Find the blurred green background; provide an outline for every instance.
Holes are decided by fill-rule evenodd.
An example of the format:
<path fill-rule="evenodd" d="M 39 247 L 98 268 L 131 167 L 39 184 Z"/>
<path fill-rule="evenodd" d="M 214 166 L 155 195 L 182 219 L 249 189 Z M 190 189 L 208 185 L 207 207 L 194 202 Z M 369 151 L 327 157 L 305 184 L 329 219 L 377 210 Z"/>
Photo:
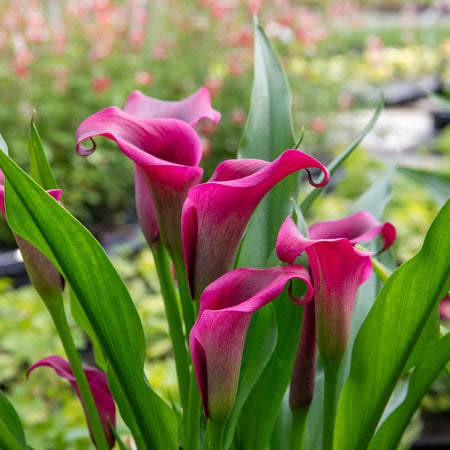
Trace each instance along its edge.
<path fill-rule="evenodd" d="M 248 111 L 251 91 L 253 48 L 252 16 L 255 12 L 283 62 L 292 91 L 293 122 L 297 138 L 305 128 L 305 136 L 301 149 L 328 163 L 365 126 L 361 113 L 374 109 L 383 88 L 432 80 L 444 93 L 450 79 L 450 1 L 382 1 L 200 0 L 196 1 L 166 0 L 0 0 L 0 130 L 15 160 L 26 170 L 29 123 L 34 110 L 36 123 L 56 177 L 64 193 L 66 207 L 100 237 L 111 231 L 122 229 L 135 218 L 133 164 L 107 139 L 98 139 L 98 150 L 86 159 L 75 153 L 75 132 L 82 119 L 110 105 L 123 106 L 128 95 L 137 88 L 148 95 L 167 100 L 180 100 L 204 85 L 210 92 L 214 108 L 223 114 L 217 127 L 203 121 L 196 126 L 203 143 L 205 176 L 207 180 L 218 162 L 235 156 Z M 47 312 L 30 287 L 15 289 L 11 280 L 0 278 L 0 384 L 18 410 L 26 426 L 29 442 L 37 449 L 86 449 L 89 444 L 81 408 L 69 387 L 48 370 L 40 369 L 26 382 L 24 374 L 28 366 L 42 357 L 62 352 Z M 170 401 L 176 401 L 170 346 L 151 255 L 146 251 L 135 251 L 124 245 L 113 260 L 126 281 L 142 317 L 148 340 L 148 373 L 152 384 Z M 349 160 L 328 195 L 321 198 L 308 221 L 338 217 L 346 214 L 352 201 L 381 176 L 399 155 L 387 148 L 387 138 L 381 137 L 377 143 L 359 149 Z M 439 207 L 424 188 L 399 175 L 393 179 L 393 198 L 386 217 L 396 225 L 399 236 L 393 257 L 400 262 L 414 255 Z M 436 134 L 431 127 L 428 134 L 414 144 L 402 158 L 413 165 L 449 172 L 450 128 Z M 409 121 L 405 111 L 414 111 L 426 118 L 439 104 L 428 98 L 390 107 L 397 109 L 399 120 Z M 13 240 L 3 220 L 0 224 L 1 248 L 13 247 Z M 80 350 L 87 351 L 84 336 L 74 326 Z M 438 403 L 450 409 L 450 395 L 442 394 Z M 436 402 L 428 399 L 425 405 L 432 409 Z"/>

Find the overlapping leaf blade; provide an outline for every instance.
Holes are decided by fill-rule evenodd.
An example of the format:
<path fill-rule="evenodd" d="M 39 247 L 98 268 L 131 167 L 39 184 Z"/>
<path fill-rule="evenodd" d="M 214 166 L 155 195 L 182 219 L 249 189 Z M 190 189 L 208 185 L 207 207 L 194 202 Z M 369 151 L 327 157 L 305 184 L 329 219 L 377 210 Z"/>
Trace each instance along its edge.
<path fill-rule="evenodd" d="M 378 430 L 368 449 L 373 450 L 388 448 L 397 448 L 404 431 L 409 423 L 422 398 L 428 391 L 432 383 L 442 370 L 447 362 L 450 358 L 450 334 L 447 335 L 421 355 L 421 361 L 414 370 L 411 376 L 406 397 L 402 403 L 391 413 Z"/>
<path fill-rule="evenodd" d="M 146 381 L 143 371 L 145 343 L 141 322 L 127 290 L 102 248 L 91 234 L 56 201 L 34 182 L 4 154 L 0 152 L 0 165 L 8 181 L 6 188 L 6 205 L 9 224 L 15 233 L 23 237 L 42 251 L 59 269 L 73 289 L 101 344 L 104 352 L 108 359 L 110 376 L 112 371 L 122 391 L 123 409 L 132 412 L 137 430 L 141 436 L 146 448 L 173 449 L 177 448 L 177 427 L 175 415 L 165 402 L 153 392 Z"/>
<path fill-rule="evenodd" d="M 295 142 L 292 129 L 290 92 L 284 72 L 263 30 L 255 21 L 255 67 L 250 112 L 238 156 L 242 158 L 256 158 L 271 161 L 278 157 L 284 150 L 294 147 Z M 292 304 L 285 292 L 274 304 L 278 324 L 282 324 L 275 349 L 261 376 L 253 388 L 243 407 L 238 421 L 237 432 L 240 448 L 247 449 L 266 448 L 284 393 L 289 382 L 301 324 L 301 308 Z M 300 174 L 293 174 L 276 186 L 257 208 L 248 227 L 239 255 L 238 266 L 260 268 L 278 264 L 274 251 L 276 237 L 282 222 L 292 210 L 291 197 L 298 199 Z M 265 411 L 265 414 L 255 414 L 254 411 Z"/>
<path fill-rule="evenodd" d="M 28 449 L 27 442 L 26 444 L 25 436 L 19 416 L 3 392 L 0 389 L 0 448 L 4 448 L 10 450 L 24 450 Z"/>
<path fill-rule="evenodd" d="M 254 78 L 251 100 L 251 107 L 238 154 L 238 158 L 253 158 L 273 161 L 285 150 L 294 147 L 295 143 L 292 129 L 290 92 L 284 72 L 262 28 L 255 20 L 255 45 Z M 297 198 L 299 190 L 299 173 L 291 175 L 274 187 L 258 206 L 248 227 L 239 255 L 239 266 L 263 268 L 272 253 L 277 233 L 285 217 L 291 212 L 292 208 L 289 197 Z"/>
<path fill-rule="evenodd" d="M 416 256 L 397 269 L 387 281 L 377 298 L 373 307 L 358 333 L 353 349 L 351 369 L 349 377 L 344 386 L 339 400 L 335 435 L 335 450 L 355 450 L 367 447 L 375 431 L 384 409 L 433 308 L 450 287 L 450 237 L 448 233 L 448 224 L 450 220 L 450 199 L 444 206 L 430 227 L 421 250 Z"/>

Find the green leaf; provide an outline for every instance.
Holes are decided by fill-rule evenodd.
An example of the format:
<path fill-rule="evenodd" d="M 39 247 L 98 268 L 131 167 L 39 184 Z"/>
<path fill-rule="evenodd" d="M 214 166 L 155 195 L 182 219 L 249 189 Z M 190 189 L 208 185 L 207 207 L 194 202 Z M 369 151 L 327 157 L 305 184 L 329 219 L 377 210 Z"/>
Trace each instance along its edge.
<path fill-rule="evenodd" d="M 441 207 L 447 200 L 450 196 L 450 173 L 438 172 L 434 172 L 421 169 L 402 167 L 398 167 L 398 172 L 410 178 L 423 186 L 439 207 Z"/>
<path fill-rule="evenodd" d="M 450 358 L 450 334 L 448 334 L 422 355 L 422 360 L 416 367 L 411 376 L 407 395 L 403 402 L 388 417 L 383 423 L 376 433 L 369 447 L 373 450 L 385 448 L 396 448 L 401 439 L 403 433 L 419 405 L 422 398 L 428 391 L 432 383 L 443 369 L 446 363 Z"/>
<path fill-rule="evenodd" d="M 225 433 L 225 448 L 228 448 L 232 442 L 239 415 L 243 405 L 247 399 L 257 380 L 266 366 L 275 348 L 277 339 L 277 326 L 275 313 L 272 304 L 269 304 L 253 315 L 248 331 L 243 354 L 239 384 L 235 404 L 228 420 Z"/>
<path fill-rule="evenodd" d="M 262 28 L 255 22 L 255 53 L 254 78 L 249 116 L 238 154 L 239 158 L 256 158 L 273 161 L 285 150 L 295 147 L 290 110 L 291 105 L 290 92 L 284 72 Z M 296 350 L 301 322 L 301 308 L 292 304 L 285 293 L 274 304 L 278 324 L 283 324 L 278 331 L 277 344 L 269 362 L 251 392 L 240 413 L 237 428 L 237 438 L 241 449 L 266 449 L 286 388 L 289 382 Z M 298 199 L 300 180 L 300 173 L 294 173 L 274 187 L 257 208 L 247 229 L 239 254 L 238 266 L 260 268 L 270 266 L 277 234 L 282 223 L 292 210 L 291 197 Z M 259 339 L 251 344 L 258 349 Z M 263 410 L 263 414 L 256 413 Z"/>
<path fill-rule="evenodd" d="M 6 190 L 6 207 L 9 224 L 13 231 L 31 243 L 47 256 L 56 266 L 73 289 L 97 337 L 108 360 L 108 375 L 110 379 L 115 378 L 123 393 L 118 402 L 119 409 L 132 412 L 137 429 L 141 435 L 146 448 L 164 449 L 177 449 L 177 425 L 174 413 L 164 401 L 150 388 L 143 372 L 145 341 L 141 322 L 128 292 L 101 246 L 89 232 L 57 202 L 31 179 L 4 154 L 0 152 L 0 165 L 7 179 Z"/>
<path fill-rule="evenodd" d="M 276 313 L 278 326 L 278 337 L 277 344 L 273 353 L 261 376 L 255 385 L 247 401 L 242 409 L 237 430 L 238 448 L 251 450 L 266 449 L 269 442 L 272 431 L 275 424 L 280 406 L 291 376 L 295 355 L 299 340 L 303 309 L 289 300 L 286 290 L 273 304 Z"/>
<path fill-rule="evenodd" d="M 91 341 L 93 348 L 94 353 L 95 361 L 98 367 L 105 371 L 107 370 L 107 364 L 100 344 L 98 341 L 97 336 L 92 327 L 80 303 L 76 297 L 72 289 L 70 291 L 70 305 L 72 316 L 76 323 L 87 335 Z"/>
<path fill-rule="evenodd" d="M 27 450 L 28 448 L 20 419 L 17 413 L 3 392 L 0 389 L 0 448 L 11 450 Z"/>
<path fill-rule="evenodd" d="M 450 199 L 433 222 L 427 234 L 421 251 L 413 258 L 398 268 L 390 277 L 377 297 L 375 303 L 357 336 L 353 349 L 350 374 L 342 390 L 338 406 L 335 435 L 335 449 L 355 450 L 367 447 L 398 380 L 402 374 L 409 357 L 434 306 L 449 289 L 450 281 L 450 237 L 448 233 L 448 224 L 450 220 Z"/>
<path fill-rule="evenodd" d="M 377 181 L 359 197 L 351 207 L 350 213 L 355 213 L 359 211 L 366 211 L 371 213 L 376 218 L 381 221 L 383 217 L 385 209 L 392 197 L 391 184 L 392 177 L 396 169 L 396 165 L 392 165 L 387 171 L 386 174 Z"/>
<path fill-rule="evenodd" d="M 45 153 L 38 131 L 34 123 L 34 114 L 30 124 L 30 131 L 28 144 L 31 174 L 33 179 L 42 187 L 46 190 L 59 189 L 58 185 L 48 162 Z"/>
<path fill-rule="evenodd" d="M 255 35 L 255 47 L 254 76 L 250 111 L 238 153 L 238 158 L 255 158 L 273 162 L 283 151 L 294 147 L 295 143 L 292 129 L 290 92 L 284 72 L 262 28 L 255 19 L 254 29 Z M 291 175 L 274 187 L 263 200 L 257 208 L 247 229 L 239 254 L 239 267 L 265 268 L 266 262 L 272 252 L 278 231 L 283 221 L 292 209 L 289 197 L 298 198 L 300 177 L 298 173 Z"/>
<path fill-rule="evenodd" d="M 335 172 L 345 161 L 359 145 L 364 138 L 374 126 L 383 108 L 384 104 L 382 100 L 377 107 L 371 119 L 364 129 L 361 132 L 340 155 L 331 162 L 327 168 L 328 168 L 331 177 Z M 314 188 L 301 203 L 301 209 L 304 215 L 307 212 L 317 197 L 323 192 L 326 187 Z"/>

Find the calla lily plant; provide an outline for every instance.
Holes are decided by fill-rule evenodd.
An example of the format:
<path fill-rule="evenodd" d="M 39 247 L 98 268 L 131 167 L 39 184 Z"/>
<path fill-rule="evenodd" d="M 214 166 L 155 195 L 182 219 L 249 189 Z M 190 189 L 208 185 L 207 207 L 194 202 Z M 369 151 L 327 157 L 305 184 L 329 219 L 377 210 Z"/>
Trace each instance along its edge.
<path fill-rule="evenodd" d="M 448 364 L 450 357 L 450 334 L 439 324 L 438 304 L 449 293 L 450 203 L 445 204 L 431 225 L 420 253 L 397 268 L 390 253 L 396 237 L 395 226 L 381 219 L 389 190 L 387 178 L 359 198 L 357 213 L 307 226 L 311 206 L 320 208 L 320 199 L 333 175 L 377 121 L 381 105 L 365 129 L 338 158 L 326 166 L 295 143 L 290 114 L 290 96 L 284 72 L 262 29 L 255 23 L 255 78 L 250 109 L 238 158 L 221 162 L 207 181 L 203 181 L 201 140 L 194 127 L 202 118 L 217 123 L 221 114 L 213 109 L 208 91 L 204 87 L 182 101 L 162 101 L 135 90 L 128 98 L 123 109 L 112 106 L 90 115 L 76 129 L 75 150 L 84 157 L 96 150 L 99 135 L 111 139 L 134 164 L 137 219 L 154 258 L 166 312 L 179 391 L 171 393 L 170 405 L 149 383 L 144 367 L 147 345 L 141 320 L 128 290 L 98 241 L 62 204 L 61 196 L 33 122 L 30 135 L 31 178 L 9 158 L 5 142 L 0 138 L 0 208 L 16 238 L 32 283 L 46 303 L 68 358 L 44 355 L 28 372 L 47 365 L 70 382 L 84 410 L 92 442 L 97 449 L 182 450 L 285 449 L 350 450 L 396 448 L 427 389 Z M 20 418 L 3 393 L 0 397 L 0 448 L 30 449 Z M 64 296 L 70 293 L 75 319 L 94 344 L 97 368 L 82 365 L 66 319 Z M 398 380 L 407 380 L 408 389 L 397 397 Z M 116 430 L 116 407 L 122 421 Z"/>

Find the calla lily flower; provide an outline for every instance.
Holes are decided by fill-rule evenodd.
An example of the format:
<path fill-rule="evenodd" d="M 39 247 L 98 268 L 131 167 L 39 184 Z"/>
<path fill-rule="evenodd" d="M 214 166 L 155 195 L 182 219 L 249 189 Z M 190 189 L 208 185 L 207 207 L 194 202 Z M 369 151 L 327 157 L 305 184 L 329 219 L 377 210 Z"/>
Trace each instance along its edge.
<path fill-rule="evenodd" d="M 329 180 L 328 170 L 314 158 L 298 150 L 291 149 L 286 151 L 273 162 L 251 159 L 228 160 L 219 165 L 209 181 L 190 189 L 182 211 L 182 232 L 186 269 L 193 298 L 198 299 L 204 288 L 232 268 L 241 237 L 253 212 L 266 193 L 283 178 L 300 169 L 318 168 L 324 172 L 324 181 L 316 185 L 309 176 L 310 183 L 316 186 L 324 186 Z"/>
<path fill-rule="evenodd" d="M 51 261 L 42 253 L 27 241 L 14 233 L 14 237 L 21 252 L 24 263 L 31 282 L 42 298 L 45 303 L 53 298 L 53 293 L 59 293 L 63 291 L 64 287 L 64 280 Z M 5 203 L 4 182 L 5 178 L 2 171 L 0 171 L 0 211 L 6 218 Z M 59 201 L 62 193 L 61 190 L 48 190 L 48 194 L 52 196 L 55 200 Z"/>
<path fill-rule="evenodd" d="M 288 281 L 296 278 L 304 281 L 307 289 L 303 297 L 290 299 L 299 304 L 304 304 L 312 298 L 312 288 L 308 273 L 303 267 L 294 265 L 263 269 L 237 269 L 227 273 L 208 286 L 201 295 L 199 315 L 190 333 L 190 349 L 206 418 L 222 420 L 228 416 L 234 404 L 239 378 L 240 368 L 245 339 L 252 313 L 278 297 Z"/>
<path fill-rule="evenodd" d="M 188 189 L 200 182 L 203 172 L 198 166 L 202 153 L 201 142 L 193 127 L 201 118 L 207 118 L 217 123 L 221 114 L 211 108 L 209 94 L 203 87 L 190 97 L 180 102 L 167 102 L 150 98 L 139 92 L 132 93 L 126 103 L 124 111 L 116 107 L 110 107 L 100 111 L 83 121 L 78 128 L 76 134 L 78 154 L 85 156 L 91 154 L 96 148 L 95 142 L 92 148 L 87 148 L 82 145 L 83 141 L 98 136 L 104 136 L 116 142 L 121 151 L 135 163 L 135 180 L 136 204 L 139 222 L 147 241 L 151 244 L 159 237 L 171 253 L 182 254 L 181 233 L 181 211 Z"/>
<path fill-rule="evenodd" d="M 115 414 L 115 404 L 108 385 L 106 373 L 98 369 L 84 366 L 83 368 L 96 405 L 98 410 L 103 429 L 110 449 L 114 447 L 115 437 L 110 427 L 115 427 L 116 423 Z M 69 381 L 81 402 L 81 397 L 72 370 L 68 361 L 59 356 L 50 356 L 42 359 L 29 368 L 27 376 L 36 368 L 42 366 L 52 367 L 59 376 Z M 89 425 L 90 435 L 93 441 L 92 433 Z"/>
<path fill-rule="evenodd" d="M 344 219 L 322 222 L 309 227 L 309 238 L 303 237 L 290 216 L 286 219 L 279 231 L 276 247 L 278 258 L 282 261 L 293 265 L 298 255 L 305 251 L 309 260 L 309 269 L 313 281 L 314 291 L 316 336 L 320 353 L 324 359 L 340 364 L 346 350 L 349 335 L 354 304 L 359 286 L 371 276 L 372 266 L 369 252 L 361 251 L 353 247 L 354 244 L 372 239 L 380 234 L 383 241 L 382 250 L 388 248 L 395 239 L 395 228 L 389 223 L 380 223 L 367 212 L 359 212 Z"/>

